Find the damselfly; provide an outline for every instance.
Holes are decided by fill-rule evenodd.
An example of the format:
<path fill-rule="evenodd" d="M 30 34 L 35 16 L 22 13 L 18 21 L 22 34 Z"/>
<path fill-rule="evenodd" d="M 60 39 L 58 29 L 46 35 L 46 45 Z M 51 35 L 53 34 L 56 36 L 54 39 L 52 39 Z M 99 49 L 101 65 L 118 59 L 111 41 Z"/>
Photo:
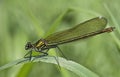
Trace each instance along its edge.
<path fill-rule="evenodd" d="M 38 40 L 37 42 L 32 44 L 33 43 L 29 42 L 25 45 L 25 50 L 29 50 L 29 51 L 25 56 L 25 58 L 28 54 L 31 61 L 32 53 L 34 51 L 42 53 L 43 54 L 39 55 L 40 57 L 45 56 L 49 55 L 48 54 L 49 49 L 54 48 L 58 48 L 62 54 L 63 54 L 58 46 L 59 45 L 67 43 L 78 40 L 83 39 L 96 35 L 101 34 L 106 32 L 110 32 L 114 30 L 112 29 L 116 28 L 114 27 L 105 28 L 107 24 L 107 19 L 103 17 L 98 17 L 91 19 L 82 23 L 81 23 L 74 27 L 66 30 L 54 33 L 50 35 L 43 39 Z"/>

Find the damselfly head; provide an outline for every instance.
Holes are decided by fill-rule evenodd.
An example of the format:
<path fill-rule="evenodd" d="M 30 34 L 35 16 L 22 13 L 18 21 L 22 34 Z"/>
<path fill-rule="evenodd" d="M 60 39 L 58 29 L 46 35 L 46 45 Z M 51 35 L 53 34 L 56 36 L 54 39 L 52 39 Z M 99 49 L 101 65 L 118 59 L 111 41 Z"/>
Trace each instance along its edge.
<path fill-rule="evenodd" d="M 25 50 L 28 50 L 32 48 L 34 46 L 30 43 L 32 42 L 27 42 L 27 44 L 25 46 Z"/>

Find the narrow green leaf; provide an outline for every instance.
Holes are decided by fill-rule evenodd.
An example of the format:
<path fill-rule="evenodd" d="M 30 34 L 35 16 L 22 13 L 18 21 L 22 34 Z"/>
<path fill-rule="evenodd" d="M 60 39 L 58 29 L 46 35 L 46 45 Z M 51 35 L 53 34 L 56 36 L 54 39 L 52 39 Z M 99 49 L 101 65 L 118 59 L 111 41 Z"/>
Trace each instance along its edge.
<path fill-rule="evenodd" d="M 119 25 L 111 11 L 107 5 L 108 4 L 104 4 L 104 6 L 106 10 L 110 16 L 112 20 L 115 25 L 114 25 L 117 29 L 118 33 L 120 34 L 119 28 L 120 29 Z M 119 44 L 120 41 L 116 35 L 114 34 L 116 33 L 111 33 L 111 34 L 119 48 L 120 48 L 120 42 Z"/>
<path fill-rule="evenodd" d="M 83 66 L 77 63 L 70 60 L 67 60 L 63 58 L 59 57 L 58 59 L 60 66 L 75 73 L 76 74 L 81 77 L 99 77 L 99 76 L 90 70 Z M 55 57 L 51 56 L 45 56 L 47 57 L 38 58 L 32 57 L 32 60 L 34 61 L 29 61 L 29 58 L 23 58 L 9 63 L 0 67 L 0 71 L 13 66 L 19 64 L 21 64 L 31 62 L 39 62 L 39 61 L 48 63 L 57 64 Z"/>
<path fill-rule="evenodd" d="M 57 18 L 51 26 L 49 30 L 47 32 L 44 37 L 48 36 L 49 35 L 54 32 L 61 22 L 64 17 L 70 12 L 72 11 L 72 9 L 68 9 L 65 11 L 57 17 Z"/>

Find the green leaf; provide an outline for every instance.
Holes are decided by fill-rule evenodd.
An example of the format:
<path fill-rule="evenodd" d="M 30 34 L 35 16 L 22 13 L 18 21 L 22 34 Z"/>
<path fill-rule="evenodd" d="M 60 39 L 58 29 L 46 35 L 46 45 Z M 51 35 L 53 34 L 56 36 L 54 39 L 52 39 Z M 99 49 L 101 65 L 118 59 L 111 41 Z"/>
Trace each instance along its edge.
<path fill-rule="evenodd" d="M 60 67 L 62 67 L 73 72 L 79 76 L 82 77 L 99 77 L 99 76 L 90 70 L 83 66 L 77 63 L 70 60 L 67 60 L 63 58 L 59 57 L 56 59 L 58 59 Z M 45 56 L 47 57 L 44 57 L 40 58 L 42 57 L 37 58 L 33 57 L 32 58 L 33 61 L 29 61 L 29 58 L 23 58 L 9 63 L 0 67 L 0 71 L 13 66 L 18 64 L 22 64 L 30 62 L 39 62 L 39 61 L 48 63 L 57 64 L 58 64 L 55 58 L 56 57 L 50 56 Z"/>
<path fill-rule="evenodd" d="M 72 9 L 68 9 L 65 11 L 57 17 L 57 18 L 53 23 L 50 28 L 47 32 L 44 37 L 45 37 L 53 33 L 60 24 L 62 20 L 69 12 L 74 11 Z"/>

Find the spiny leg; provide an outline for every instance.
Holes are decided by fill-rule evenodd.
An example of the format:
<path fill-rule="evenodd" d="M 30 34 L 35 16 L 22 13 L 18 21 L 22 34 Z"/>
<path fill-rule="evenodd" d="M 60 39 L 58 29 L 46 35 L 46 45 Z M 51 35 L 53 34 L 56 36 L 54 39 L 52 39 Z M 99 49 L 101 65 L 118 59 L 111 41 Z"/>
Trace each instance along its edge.
<path fill-rule="evenodd" d="M 31 49 L 29 52 L 25 54 L 24 58 L 29 58 L 29 61 L 31 61 L 32 53 Z M 28 57 L 26 56 L 29 55 Z"/>
<path fill-rule="evenodd" d="M 27 55 L 30 54 L 31 51 L 27 52 L 24 56 L 24 58 L 28 58 Z"/>
<path fill-rule="evenodd" d="M 38 52 L 43 53 L 43 55 L 33 56 L 34 57 L 35 57 L 32 61 L 36 59 L 36 58 L 40 58 L 48 55 L 49 48 L 46 48 L 48 49 L 44 52 L 45 51 L 40 51 Z M 58 59 L 58 55 L 57 57 L 53 56 L 50 57 L 53 57 L 55 59 L 59 67 L 59 69 L 61 69 Z"/>
<path fill-rule="evenodd" d="M 53 56 L 55 59 L 60 69 L 61 69 L 59 62 L 58 54 L 59 54 L 57 49 L 55 47 L 56 51 L 55 51 L 57 56 L 55 56 L 57 57 Z"/>
<path fill-rule="evenodd" d="M 31 61 L 32 55 L 32 51 L 30 51 L 30 57 L 29 61 Z"/>
<path fill-rule="evenodd" d="M 58 59 L 58 55 L 57 57 L 53 56 L 50 57 L 53 57 L 55 59 L 58 65 L 58 68 L 61 69 L 60 64 Z"/>
<path fill-rule="evenodd" d="M 59 60 L 58 56 L 58 52 L 56 52 L 57 57 L 53 56 L 50 57 L 53 57 L 55 59 L 58 65 L 58 68 L 61 69 L 60 64 L 58 58 Z M 49 49 L 46 51 L 46 54 L 49 50 Z M 54 49 L 56 47 L 55 45 Z"/>
<path fill-rule="evenodd" d="M 57 48 L 65 59 L 67 59 L 67 58 L 63 53 L 61 49 L 57 46 L 56 45 Z"/>
<path fill-rule="evenodd" d="M 48 49 L 47 48 L 46 52 L 42 51 L 38 51 L 43 54 L 42 55 L 32 56 L 33 57 L 35 58 L 31 61 L 33 61 L 37 58 L 41 58 L 47 56 L 49 54 L 47 52 L 50 50 Z"/>

